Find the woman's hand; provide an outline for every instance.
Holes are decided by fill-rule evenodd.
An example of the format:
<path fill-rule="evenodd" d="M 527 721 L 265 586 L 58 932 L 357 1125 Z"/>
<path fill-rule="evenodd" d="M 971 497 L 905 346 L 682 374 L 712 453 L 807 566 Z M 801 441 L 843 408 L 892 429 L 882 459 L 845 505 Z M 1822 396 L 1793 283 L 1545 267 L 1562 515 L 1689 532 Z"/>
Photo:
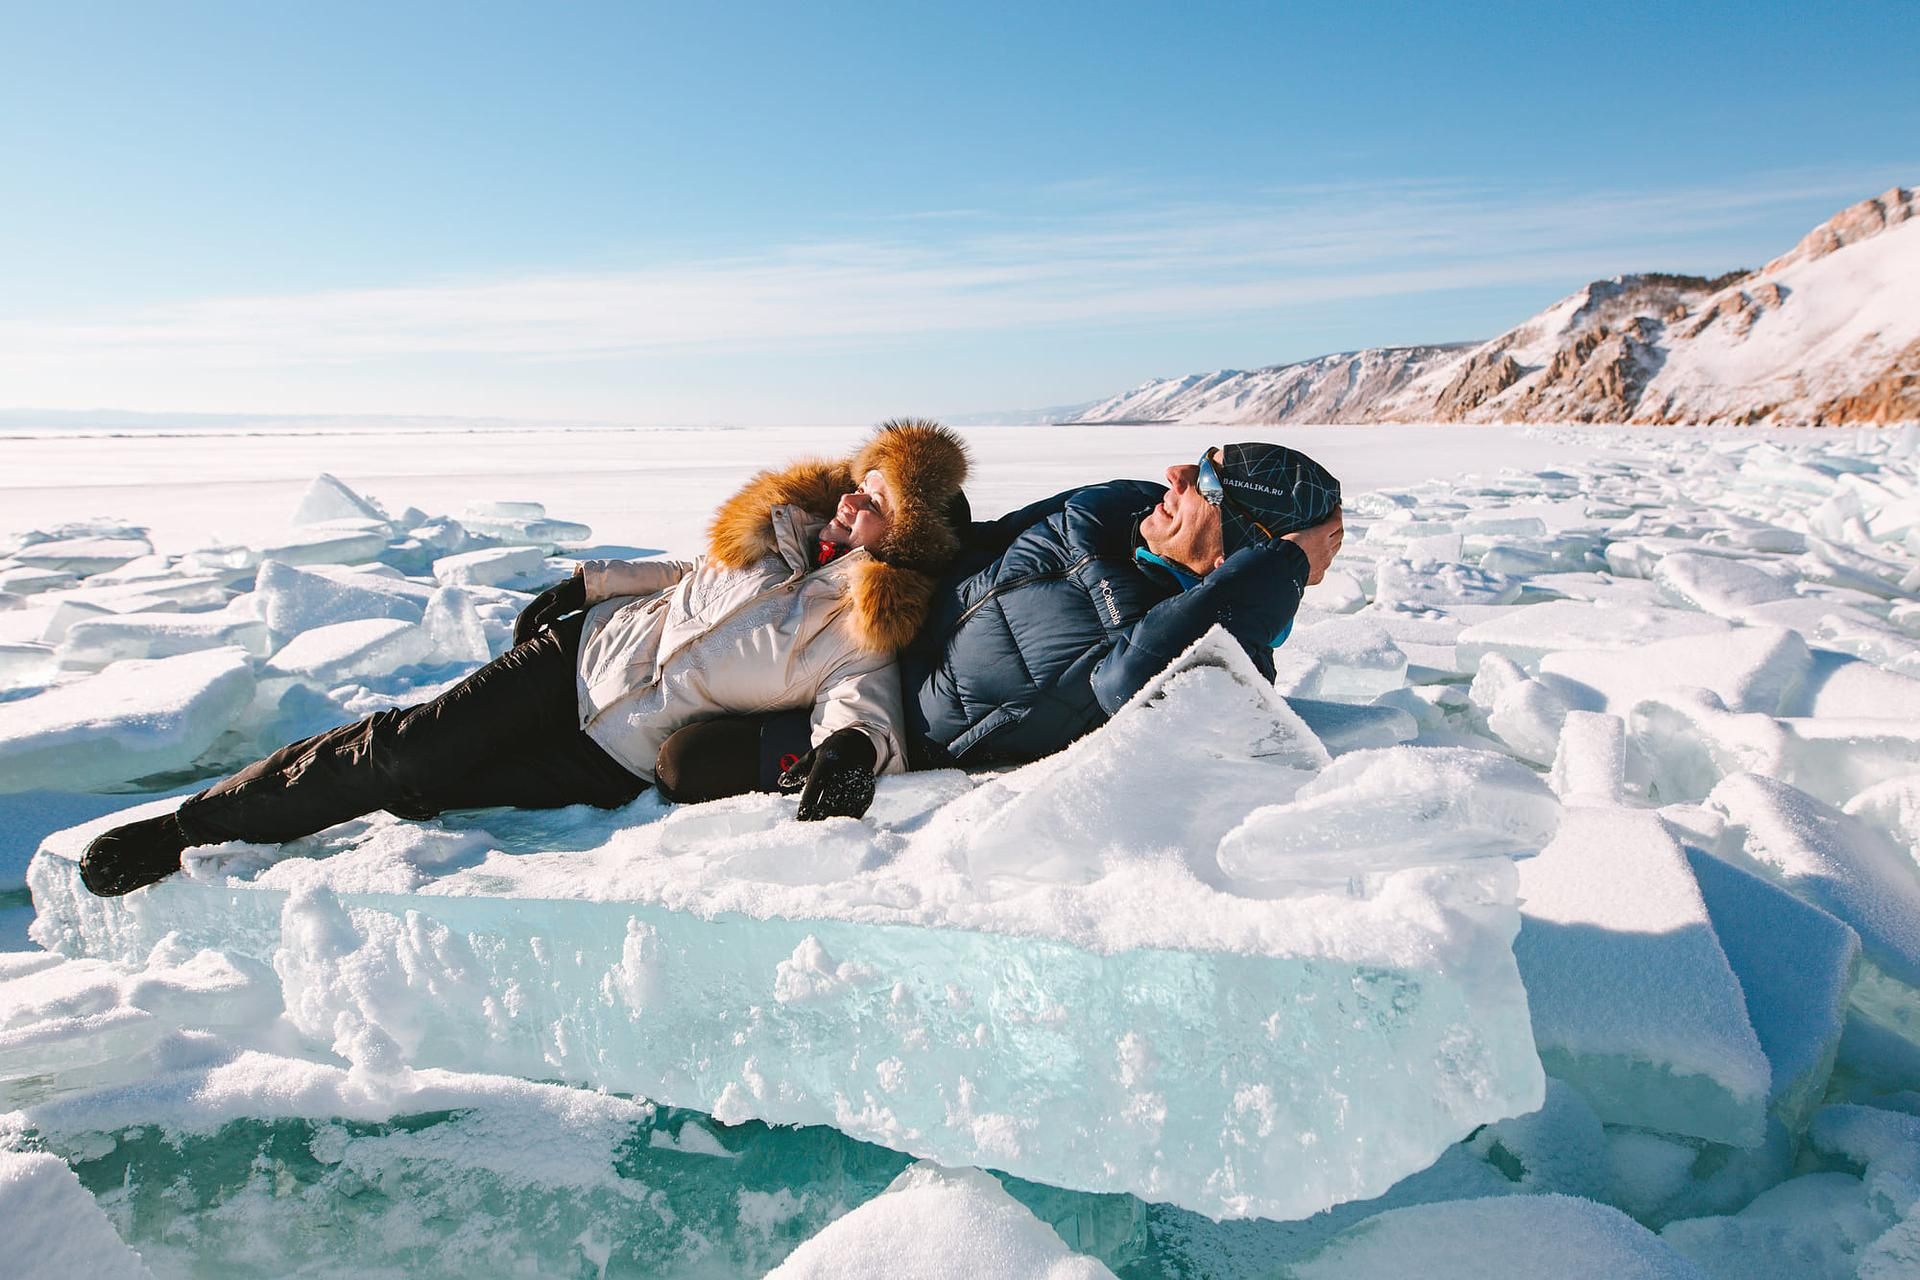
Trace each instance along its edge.
<path fill-rule="evenodd" d="M 801 788 L 798 818 L 802 821 L 816 821 L 832 816 L 862 817 L 874 798 L 877 753 L 871 739 L 857 727 L 838 730 L 802 756 L 780 776 L 779 783 L 785 789 Z"/>
<path fill-rule="evenodd" d="M 526 642 L 562 618 L 586 607 L 584 575 L 577 568 L 573 575 L 561 583 L 541 593 L 518 614 L 514 625 L 513 642 L 516 646 Z"/>

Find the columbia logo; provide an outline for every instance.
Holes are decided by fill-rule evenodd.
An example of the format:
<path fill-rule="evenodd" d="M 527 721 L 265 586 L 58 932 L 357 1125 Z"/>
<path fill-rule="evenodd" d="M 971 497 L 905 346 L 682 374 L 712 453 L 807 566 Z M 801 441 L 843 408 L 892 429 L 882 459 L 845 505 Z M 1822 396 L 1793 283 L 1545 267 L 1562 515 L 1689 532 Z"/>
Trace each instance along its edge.
<path fill-rule="evenodd" d="M 1101 578 L 1097 584 L 1101 601 L 1108 615 L 1109 625 L 1117 628 L 1122 625 L 1120 613 L 1109 578 Z"/>

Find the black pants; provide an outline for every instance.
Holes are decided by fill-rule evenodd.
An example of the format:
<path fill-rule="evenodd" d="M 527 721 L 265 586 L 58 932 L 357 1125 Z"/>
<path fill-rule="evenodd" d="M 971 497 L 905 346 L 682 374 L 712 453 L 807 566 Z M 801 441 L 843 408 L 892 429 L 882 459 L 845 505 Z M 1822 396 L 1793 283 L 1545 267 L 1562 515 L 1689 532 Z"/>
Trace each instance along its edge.
<path fill-rule="evenodd" d="M 184 835 L 193 845 L 235 840 L 268 843 L 294 839 L 380 809 L 405 818 L 425 818 L 450 809 L 498 806 L 550 808 L 582 803 L 611 808 L 628 803 L 648 785 L 619 764 L 579 728 L 575 665 L 583 619 L 576 616 L 507 651 L 428 703 L 383 712 L 287 746 L 184 802 L 176 814 Z"/>

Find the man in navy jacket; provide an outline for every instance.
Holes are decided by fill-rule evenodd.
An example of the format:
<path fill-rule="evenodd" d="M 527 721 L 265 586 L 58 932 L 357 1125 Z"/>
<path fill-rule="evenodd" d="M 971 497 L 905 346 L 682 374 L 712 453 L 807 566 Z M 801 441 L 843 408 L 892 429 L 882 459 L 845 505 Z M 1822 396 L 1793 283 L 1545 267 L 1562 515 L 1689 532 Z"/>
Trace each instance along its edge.
<path fill-rule="evenodd" d="M 1261 671 L 1273 676 L 1272 650 L 1288 633 L 1305 587 L 1321 580 L 1343 537 L 1339 483 L 1323 467 L 1298 451 L 1264 442 L 1211 448 L 1197 462 L 1168 467 L 1165 485 L 1122 480 L 1069 490 L 974 529 L 914 645 L 902 655 L 910 748 L 917 768 L 1028 760 L 1056 752 L 1104 721 L 1176 656 L 1217 623 L 1237 639 Z"/>

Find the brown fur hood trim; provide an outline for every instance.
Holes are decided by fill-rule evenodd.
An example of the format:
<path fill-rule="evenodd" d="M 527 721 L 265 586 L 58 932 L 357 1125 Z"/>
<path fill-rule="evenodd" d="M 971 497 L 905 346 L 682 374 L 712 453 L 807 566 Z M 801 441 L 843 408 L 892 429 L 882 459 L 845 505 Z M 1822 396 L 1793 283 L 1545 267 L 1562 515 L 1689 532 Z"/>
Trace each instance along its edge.
<path fill-rule="evenodd" d="M 871 557 L 850 565 L 851 624 L 863 648 L 888 652 L 904 647 L 919 629 L 931 602 L 936 575 L 958 549 L 958 537 L 945 518 L 959 497 L 969 467 L 964 444 L 955 432 L 927 420 L 903 419 L 884 423 L 849 461 L 804 460 L 778 470 L 761 471 L 721 505 L 710 526 L 709 554 L 717 563 L 732 568 L 746 568 L 778 550 L 770 513 L 776 506 L 793 505 L 830 519 L 841 496 L 855 489 L 869 470 L 880 470 L 894 499 L 890 532 Z"/>
<path fill-rule="evenodd" d="M 964 443 L 957 433 L 932 421 L 909 418 L 884 422 L 850 461 L 850 474 L 857 484 L 873 469 L 882 473 L 894 500 L 890 530 L 875 551 L 876 558 L 904 567 L 938 573 L 959 549 L 959 539 L 948 518 L 968 474 L 968 459 Z"/>
<path fill-rule="evenodd" d="M 785 505 L 797 506 L 826 520 L 832 517 L 840 497 L 856 488 L 846 461 L 803 460 L 780 470 L 759 471 L 745 486 L 722 504 L 710 525 L 709 555 L 727 568 L 744 568 L 777 551 L 777 545 L 771 517 L 774 508 Z"/>
<path fill-rule="evenodd" d="M 928 574 L 868 558 L 853 566 L 849 594 L 852 611 L 851 624 L 862 648 L 878 652 L 898 651 L 911 642 L 924 621 L 934 594 L 936 579 Z"/>

